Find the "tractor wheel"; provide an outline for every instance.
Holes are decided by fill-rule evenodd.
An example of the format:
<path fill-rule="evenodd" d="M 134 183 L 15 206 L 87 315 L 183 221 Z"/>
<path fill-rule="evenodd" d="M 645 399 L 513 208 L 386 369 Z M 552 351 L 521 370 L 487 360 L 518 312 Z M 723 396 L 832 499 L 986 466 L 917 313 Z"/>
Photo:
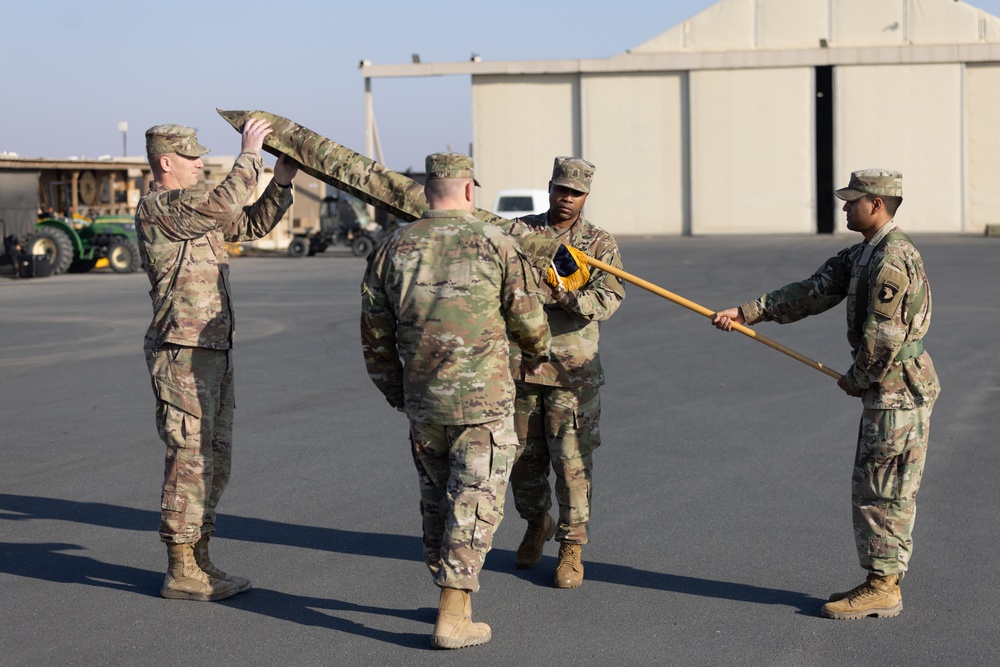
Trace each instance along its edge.
<path fill-rule="evenodd" d="M 352 254 L 357 257 L 366 257 L 371 252 L 375 245 L 373 240 L 367 236 L 363 235 L 354 239 L 351 245 Z"/>
<path fill-rule="evenodd" d="M 310 244 L 307 238 L 300 237 L 293 238 L 288 247 L 288 256 L 295 258 L 300 258 L 305 257 L 309 252 Z"/>
<path fill-rule="evenodd" d="M 138 271 L 141 266 L 141 260 L 138 247 L 135 243 L 129 239 L 122 237 L 115 237 L 108 249 L 107 256 L 110 268 L 117 273 L 132 273 Z"/>
<path fill-rule="evenodd" d="M 37 227 L 31 238 L 29 246 L 31 255 L 46 255 L 52 268 L 52 275 L 60 274 L 67 271 L 73 260 L 73 248 L 70 240 L 64 232 L 52 227 Z"/>

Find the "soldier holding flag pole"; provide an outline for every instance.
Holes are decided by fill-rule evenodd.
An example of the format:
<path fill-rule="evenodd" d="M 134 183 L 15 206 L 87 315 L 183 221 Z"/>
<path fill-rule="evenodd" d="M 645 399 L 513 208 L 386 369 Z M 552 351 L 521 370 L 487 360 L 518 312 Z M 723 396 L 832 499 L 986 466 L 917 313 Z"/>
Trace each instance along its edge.
<path fill-rule="evenodd" d="M 835 192 L 844 203 L 848 229 L 862 233 L 864 241 L 845 249 L 822 265 L 812 277 L 763 295 L 736 308 L 719 311 L 712 320 L 717 328 L 727 331 L 738 325 L 769 321 L 788 323 L 829 310 L 846 299 L 848 339 L 853 351 L 853 363 L 837 384 L 849 396 L 862 398 L 863 406 L 852 483 L 853 524 L 860 565 L 867 573 L 866 581 L 849 591 L 832 594 L 820 613 L 834 620 L 897 616 L 902 610 L 900 583 L 907 571 L 912 550 L 911 533 L 915 511 L 915 497 L 921 481 L 927 451 L 930 415 L 941 386 L 923 342 L 931 320 L 931 292 L 921 257 L 910 238 L 892 222 L 902 198 L 902 177 L 899 172 L 882 169 L 853 171 L 848 186 Z"/>

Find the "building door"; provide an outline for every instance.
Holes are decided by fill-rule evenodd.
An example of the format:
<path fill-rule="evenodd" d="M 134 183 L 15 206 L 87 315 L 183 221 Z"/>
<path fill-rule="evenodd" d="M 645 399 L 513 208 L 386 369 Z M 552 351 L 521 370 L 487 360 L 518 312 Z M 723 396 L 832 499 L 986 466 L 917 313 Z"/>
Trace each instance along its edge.
<path fill-rule="evenodd" d="M 836 204 L 834 200 L 834 155 L 833 66 L 820 66 L 815 68 L 815 154 L 817 234 L 833 234 L 835 226 Z"/>

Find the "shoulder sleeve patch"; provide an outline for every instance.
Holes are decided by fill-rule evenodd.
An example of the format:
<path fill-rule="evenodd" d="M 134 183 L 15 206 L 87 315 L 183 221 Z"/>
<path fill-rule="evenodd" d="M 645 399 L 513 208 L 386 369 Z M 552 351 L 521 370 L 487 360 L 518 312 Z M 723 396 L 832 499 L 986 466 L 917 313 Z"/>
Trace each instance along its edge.
<path fill-rule="evenodd" d="M 887 318 L 892 318 L 897 312 L 909 285 L 909 279 L 906 274 L 901 272 L 890 266 L 886 266 L 880 272 L 875 282 L 875 287 L 871 295 L 873 312 Z"/>

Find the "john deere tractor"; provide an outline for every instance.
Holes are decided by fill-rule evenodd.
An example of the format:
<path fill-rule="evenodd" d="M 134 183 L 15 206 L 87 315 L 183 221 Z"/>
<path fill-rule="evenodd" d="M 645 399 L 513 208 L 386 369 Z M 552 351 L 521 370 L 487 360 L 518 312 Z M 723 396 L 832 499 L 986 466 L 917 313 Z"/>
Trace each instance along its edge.
<path fill-rule="evenodd" d="M 31 255 L 46 255 L 51 263 L 53 275 L 64 272 L 85 272 L 94 268 L 101 259 L 106 259 L 109 267 L 116 273 L 132 273 L 142 268 L 133 219 L 123 216 L 99 216 L 91 222 L 84 219 L 49 218 L 38 221 L 27 245 L 27 252 Z"/>

